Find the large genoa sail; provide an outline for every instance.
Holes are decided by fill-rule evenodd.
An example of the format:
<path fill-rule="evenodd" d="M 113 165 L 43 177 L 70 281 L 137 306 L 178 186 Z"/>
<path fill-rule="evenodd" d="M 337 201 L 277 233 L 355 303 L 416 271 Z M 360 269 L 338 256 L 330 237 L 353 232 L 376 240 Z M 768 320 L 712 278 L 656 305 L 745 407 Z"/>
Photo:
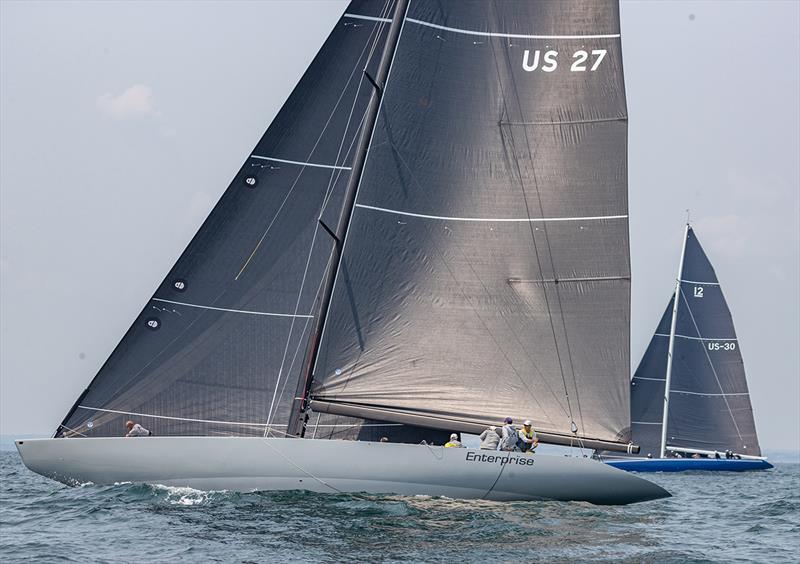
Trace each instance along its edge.
<path fill-rule="evenodd" d="M 761 454 L 754 421 L 742 356 L 732 317 L 715 272 L 692 228 L 688 226 L 678 292 L 672 366 L 669 387 L 669 402 L 665 447 L 713 451 L 729 451 L 756 456 Z M 631 382 L 631 416 L 634 439 L 641 447 L 641 452 L 659 456 L 661 444 L 667 358 L 674 301 L 674 294 Z"/>
<path fill-rule="evenodd" d="M 372 89 L 362 71 L 374 69 L 382 51 L 387 27 L 383 20 L 391 11 L 391 1 L 355 0 L 347 9 L 368 15 L 369 21 L 341 18 L 281 110 L 196 235 L 57 431 L 56 436 L 119 436 L 126 418 L 139 419 L 157 435 L 260 435 L 285 429 L 308 341 L 311 319 L 318 314 L 318 294 L 333 245 L 317 219 L 334 224 L 341 210 L 343 187 L 348 181 L 354 146 Z"/>
<path fill-rule="evenodd" d="M 552 441 L 627 443 L 629 439 L 629 338 L 630 276 L 627 210 L 627 117 L 622 66 L 617 2 L 557 1 L 533 2 L 411 2 L 394 57 L 351 218 L 311 386 L 312 410 L 461 431 L 476 431 L 507 416 L 532 419 L 538 431 Z"/>

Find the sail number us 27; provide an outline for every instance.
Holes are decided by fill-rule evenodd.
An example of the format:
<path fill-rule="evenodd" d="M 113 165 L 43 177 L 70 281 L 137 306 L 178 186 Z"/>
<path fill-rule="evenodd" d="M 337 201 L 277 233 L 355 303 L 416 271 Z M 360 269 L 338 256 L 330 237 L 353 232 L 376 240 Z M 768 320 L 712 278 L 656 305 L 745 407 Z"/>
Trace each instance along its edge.
<path fill-rule="evenodd" d="M 533 51 L 525 49 L 523 56 L 522 67 L 525 72 L 533 72 L 538 70 L 549 73 L 555 71 L 559 65 L 559 52 L 555 50 L 550 50 L 544 51 L 538 49 Z M 593 72 L 597 70 L 603 61 L 607 53 L 607 49 L 596 49 L 588 51 L 583 49 L 575 51 L 571 55 L 570 63 L 569 72 Z"/>

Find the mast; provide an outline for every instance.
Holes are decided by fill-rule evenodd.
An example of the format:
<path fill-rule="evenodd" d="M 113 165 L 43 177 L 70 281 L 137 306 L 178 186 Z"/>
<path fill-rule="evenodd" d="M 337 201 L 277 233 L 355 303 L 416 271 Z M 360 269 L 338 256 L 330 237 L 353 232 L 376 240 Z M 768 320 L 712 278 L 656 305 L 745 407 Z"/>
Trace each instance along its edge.
<path fill-rule="evenodd" d="M 690 226 L 687 219 L 683 241 L 676 282 L 673 304 L 667 359 L 663 410 L 662 429 L 660 452 L 660 457 L 664 458 L 666 453 L 667 427 L 669 408 L 670 383 L 671 379 L 676 328 L 678 307 L 681 291 L 681 284 L 684 260 L 686 249 L 686 243 Z"/>
<path fill-rule="evenodd" d="M 377 72 L 374 78 L 364 71 L 365 75 L 374 88 L 365 116 L 344 198 L 344 204 L 334 233 L 322 222 L 322 226 L 334 239 L 335 244 L 324 285 L 319 313 L 314 320 L 314 325 L 309 342 L 309 350 L 306 355 L 306 363 L 298 388 L 298 395 L 293 404 L 287 435 L 303 436 L 305 429 L 307 398 L 313 378 L 313 372 L 318 354 L 320 339 L 328 313 L 334 286 L 342 256 L 343 245 L 352 214 L 358 189 L 387 79 L 407 10 L 409 0 L 396 0 L 391 23 Z"/>

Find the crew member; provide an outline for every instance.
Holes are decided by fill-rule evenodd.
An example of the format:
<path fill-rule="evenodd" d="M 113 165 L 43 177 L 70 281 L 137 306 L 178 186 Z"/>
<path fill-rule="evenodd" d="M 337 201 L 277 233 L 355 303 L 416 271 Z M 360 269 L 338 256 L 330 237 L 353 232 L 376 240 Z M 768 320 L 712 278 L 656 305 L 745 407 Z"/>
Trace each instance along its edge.
<path fill-rule="evenodd" d="M 504 451 L 514 451 L 516 448 L 518 437 L 517 431 L 513 424 L 513 419 L 510 417 L 506 417 L 504 421 L 504 425 L 502 429 L 502 435 L 499 446 L 499 450 Z"/>
<path fill-rule="evenodd" d="M 497 429 L 495 426 L 491 426 L 484 430 L 479 437 L 480 439 L 480 449 L 485 450 L 497 450 L 500 439 L 500 435 L 497 433 Z"/>
<path fill-rule="evenodd" d="M 523 428 L 518 431 L 518 439 L 517 446 L 521 452 L 532 452 L 539 444 L 538 438 L 532 427 L 532 423 L 530 420 L 526 420 L 523 424 Z"/>
<path fill-rule="evenodd" d="M 150 436 L 153 434 L 151 432 L 143 427 L 139 424 L 129 420 L 126 423 L 126 427 L 128 431 L 125 435 L 125 437 L 141 437 Z"/>
<path fill-rule="evenodd" d="M 446 448 L 465 448 L 463 444 L 459 440 L 458 434 L 454 433 L 450 435 L 450 441 L 443 446 Z"/>

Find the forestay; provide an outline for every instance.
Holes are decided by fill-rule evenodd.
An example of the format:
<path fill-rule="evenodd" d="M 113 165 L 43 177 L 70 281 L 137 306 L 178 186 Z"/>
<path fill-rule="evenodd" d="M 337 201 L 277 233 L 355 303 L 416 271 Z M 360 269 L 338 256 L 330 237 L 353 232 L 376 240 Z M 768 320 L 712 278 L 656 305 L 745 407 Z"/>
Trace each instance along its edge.
<path fill-rule="evenodd" d="M 311 319 L 318 314 L 318 294 L 333 243 L 317 222 L 319 218 L 334 224 L 340 212 L 343 186 L 348 182 L 354 144 L 372 88 L 361 72 L 375 67 L 382 51 L 390 2 L 356 1 L 348 8 L 370 16 L 372 20 L 341 18 L 291 95 L 198 232 L 55 434 L 59 436 L 113 436 L 122 433 L 124 419 L 134 418 L 159 435 L 263 435 L 267 429 L 278 435 L 285 430 L 308 342 Z"/>
<path fill-rule="evenodd" d="M 465 2 L 412 0 L 393 60 L 347 235 L 314 373 L 311 408 L 315 410 L 466 431 L 511 417 L 532 419 L 537 430 L 564 437 L 629 442 L 629 345 L 630 275 L 627 213 L 627 116 L 622 68 L 618 7 L 616 1 Z M 344 19 L 370 21 L 353 9 Z"/>
<path fill-rule="evenodd" d="M 755 427 L 742 356 L 731 314 L 714 270 L 692 229 L 688 227 L 678 302 L 671 377 L 670 382 L 667 430 L 667 446 L 712 451 L 732 450 L 737 453 L 757 456 L 761 454 Z M 631 382 L 631 414 L 634 440 L 641 446 L 641 452 L 658 456 L 660 451 L 665 383 L 665 374 L 674 294 Z"/>

